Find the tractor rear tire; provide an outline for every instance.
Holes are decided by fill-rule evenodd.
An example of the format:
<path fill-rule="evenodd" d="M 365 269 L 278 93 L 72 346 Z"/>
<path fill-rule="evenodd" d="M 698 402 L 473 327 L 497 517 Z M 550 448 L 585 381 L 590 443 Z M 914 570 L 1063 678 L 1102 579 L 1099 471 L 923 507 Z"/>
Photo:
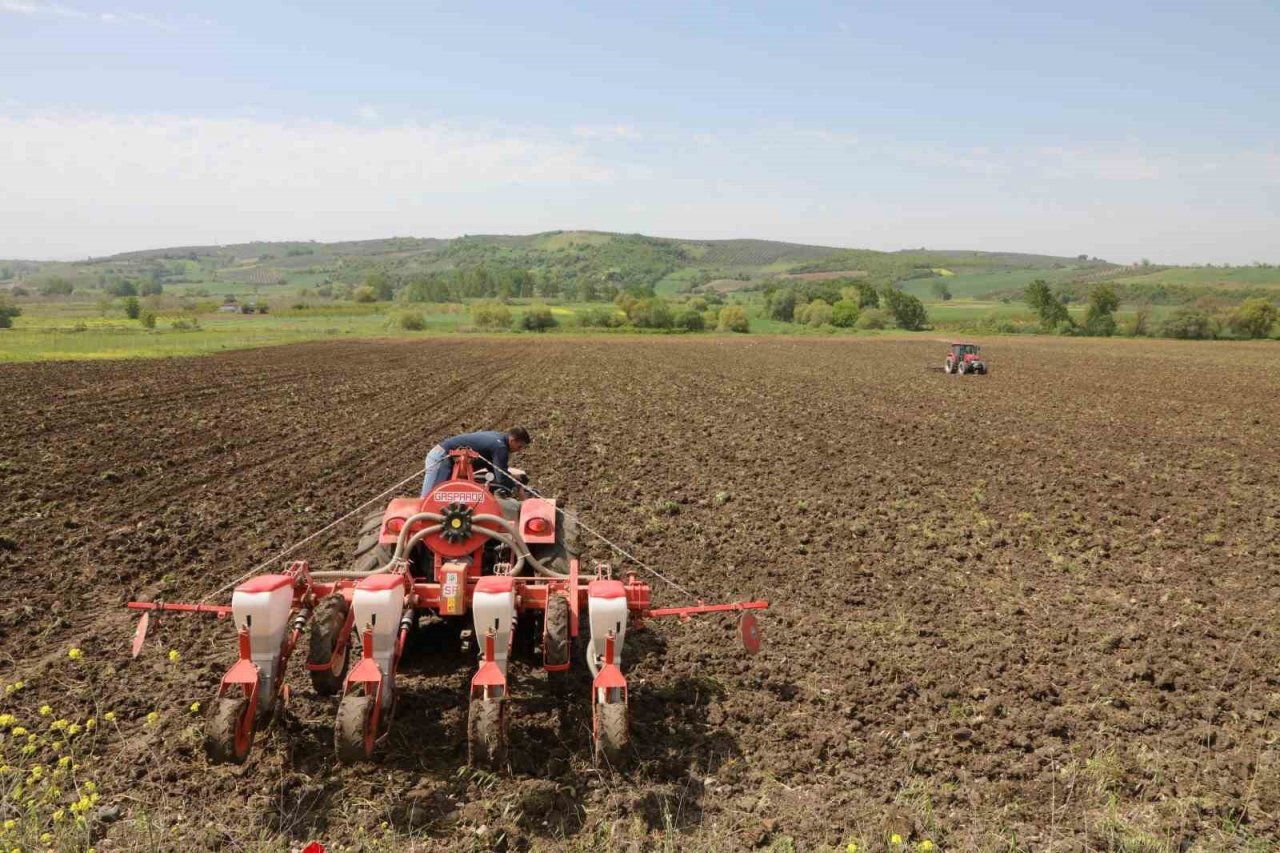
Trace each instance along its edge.
<path fill-rule="evenodd" d="M 248 697 L 223 696 L 218 698 L 212 715 L 206 727 L 205 736 L 205 749 L 209 762 L 215 764 L 243 764 L 249 755 L 253 739 L 253 720 L 248 719 Z"/>
<path fill-rule="evenodd" d="M 598 763 L 605 763 L 614 768 L 624 767 L 630 754 L 629 714 L 627 704 L 620 702 L 600 704 L 597 709 L 598 716 L 595 749 L 595 756 Z"/>
<path fill-rule="evenodd" d="M 379 542 L 384 516 L 384 512 L 380 510 L 367 516 L 362 525 L 351 569 L 355 572 L 371 572 L 382 568 L 389 563 L 394 553 L 394 549 Z"/>
<path fill-rule="evenodd" d="M 505 700 L 498 699 L 472 698 L 469 705 L 467 738 L 468 746 L 468 762 L 473 766 L 492 771 L 500 769 L 506 763 L 506 733 Z"/>
<path fill-rule="evenodd" d="M 562 666 L 569 663 L 571 654 L 570 615 L 569 601 L 564 595 L 550 594 L 546 604 L 543 645 L 543 663 L 547 666 Z"/>
<path fill-rule="evenodd" d="M 350 693 L 343 697 L 338 709 L 334 731 L 335 750 L 340 763 L 351 764 L 371 758 L 376 732 L 372 731 L 372 714 L 374 706 L 374 697 L 367 695 Z"/>
<path fill-rule="evenodd" d="M 310 628 L 308 664 L 326 664 L 333 660 L 333 667 L 309 671 L 314 690 L 321 695 L 333 695 L 341 691 L 348 671 L 351 653 L 350 637 L 342 637 L 349 606 L 341 594 L 324 597 L 317 605 Z M 345 649 L 334 661 L 334 652 L 339 642 L 345 640 Z"/>

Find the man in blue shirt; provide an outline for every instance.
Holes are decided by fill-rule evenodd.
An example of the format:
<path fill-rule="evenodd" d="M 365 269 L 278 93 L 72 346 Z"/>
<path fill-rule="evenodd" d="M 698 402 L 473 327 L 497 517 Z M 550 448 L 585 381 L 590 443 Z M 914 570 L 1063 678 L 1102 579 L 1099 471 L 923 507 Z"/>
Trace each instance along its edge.
<path fill-rule="evenodd" d="M 488 468 L 493 471 L 498 485 L 514 490 L 517 485 L 505 472 L 509 469 L 509 454 L 519 452 L 531 443 L 530 435 L 523 427 L 514 427 L 506 431 L 483 431 L 459 435 L 446 439 L 432 448 L 425 459 L 425 474 L 422 492 L 423 498 L 438 485 L 452 477 L 452 461 L 448 455 L 449 451 L 461 448 L 468 448 L 479 454 L 484 461 L 476 466 L 481 469 Z"/>

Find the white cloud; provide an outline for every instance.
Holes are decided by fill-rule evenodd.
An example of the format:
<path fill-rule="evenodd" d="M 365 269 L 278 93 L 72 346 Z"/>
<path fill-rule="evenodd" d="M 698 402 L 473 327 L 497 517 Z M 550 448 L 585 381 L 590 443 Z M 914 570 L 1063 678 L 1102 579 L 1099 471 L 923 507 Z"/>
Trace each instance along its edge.
<path fill-rule="evenodd" d="M 605 140 L 641 140 L 641 134 L 638 129 L 631 125 L 619 123 L 610 125 L 579 125 L 573 128 L 573 135 L 586 139 Z"/>
<path fill-rule="evenodd" d="M 173 31 L 179 28 L 174 21 L 163 19 L 140 13 L 118 10 L 93 13 L 55 3 L 34 2 L 34 0 L 0 0 L 0 12 L 22 15 L 35 18 L 50 18 L 68 20 L 96 21 L 108 25 L 132 23 Z M 204 26 L 210 25 L 210 21 L 198 18 L 198 23 Z"/>
<path fill-rule="evenodd" d="M 65 257 L 151 246 L 287 237 L 333 239 L 353 234 L 458 233 L 462 221 L 481 230 L 485 222 L 503 220 L 503 202 L 522 195 L 527 210 L 540 195 L 593 188 L 614 178 L 615 172 L 587 156 L 578 146 L 537 131 L 468 130 L 442 124 L 387 127 L 350 126 L 331 122 L 141 116 L 40 114 L 0 119 L 0 257 Z"/>
<path fill-rule="evenodd" d="M 71 19 L 87 19 L 92 17 L 89 13 L 55 4 L 49 3 L 28 2 L 24 0 L 0 0 L 0 11 L 35 17 L 42 16 Z"/>

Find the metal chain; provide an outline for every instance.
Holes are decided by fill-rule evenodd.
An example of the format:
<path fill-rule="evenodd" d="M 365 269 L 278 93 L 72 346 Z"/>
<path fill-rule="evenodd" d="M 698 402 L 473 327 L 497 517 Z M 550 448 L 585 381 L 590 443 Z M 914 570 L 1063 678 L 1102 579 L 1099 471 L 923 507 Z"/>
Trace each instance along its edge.
<path fill-rule="evenodd" d="M 298 541 L 274 556 L 255 566 L 239 577 L 205 596 L 200 600 L 201 604 L 235 586 L 256 573 L 278 561 L 302 546 L 339 525 L 366 508 L 410 482 L 425 475 L 424 467 L 329 524 Z M 572 520 L 581 528 L 617 553 L 675 589 L 698 601 L 703 600 L 688 588 L 678 583 L 615 543 L 581 520 L 580 516 L 569 512 L 557 505 L 556 512 L 561 516 Z M 511 472 L 495 463 L 488 463 L 488 466 L 517 482 Z M 542 494 L 531 486 L 523 485 L 523 489 L 536 497 L 545 498 Z"/>
<path fill-rule="evenodd" d="M 557 513 L 564 517 L 573 519 L 577 525 L 624 557 L 674 588 L 679 590 L 694 600 L 700 601 L 704 600 L 687 588 L 674 581 L 642 561 L 589 526 L 575 514 L 570 513 L 563 509 L 557 504 L 556 509 Z M 518 482 L 510 472 L 495 463 L 488 463 L 491 467 L 506 475 L 514 482 Z M 545 498 L 542 494 L 532 487 L 527 485 L 520 485 L 521 488 L 539 498 Z"/>
<path fill-rule="evenodd" d="M 425 475 L 425 467 L 414 474 L 402 480 L 329 524 L 298 541 L 276 555 L 259 564 L 239 577 L 202 598 L 199 603 L 203 603 L 237 585 L 259 571 L 281 559 L 317 537 L 339 525 L 353 516 L 414 480 Z"/>

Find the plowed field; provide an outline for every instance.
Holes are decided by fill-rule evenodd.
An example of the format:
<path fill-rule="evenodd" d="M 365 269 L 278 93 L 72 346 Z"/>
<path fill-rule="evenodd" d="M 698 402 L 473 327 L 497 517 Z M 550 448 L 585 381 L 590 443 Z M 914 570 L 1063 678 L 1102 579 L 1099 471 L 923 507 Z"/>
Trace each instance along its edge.
<path fill-rule="evenodd" d="M 944 348 L 931 341 L 660 338 L 519 338 L 299 345 L 186 360 L 0 366 L 0 676 L 8 690 L 2 809 L 29 833 L 96 784 L 99 799 L 87 813 L 95 849 L 282 849 L 314 839 L 361 849 L 822 849 L 882 849 L 892 835 L 944 849 L 1269 849 L 1280 832 L 1280 356 L 1274 346 L 1003 339 L 991 343 L 992 375 L 955 377 L 932 371 Z M 207 766 L 199 726 L 235 649 L 229 623 L 205 617 L 166 617 L 137 661 L 129 657 L 131 596 L 194 601 L 416 470 L 429 446 L 447 433 L 520 423 L 536 438 L 518 462 L 601 532 L 706 600 L 769 597 L 763 652 L 744 657 L 730 620 L 665 621 L 627 640 L 636 756 L 627 775 L 597 772 L 590 758 L 589 682 L 579 679 L 559 698 L 539 673 L 515 669 L 511 773 L 494 776 L 464 769 L 467 660 L 410 653 L 396 725 L 375 764 L 347 769 L 332 763 L 333 701 L 312 696 L 295 657 L 290 718 L 261 739 L 244 768 Z M 316 568 L 343 567 L 353 544 L 355 521 L 303 549 Z M 27 768 L 75 752 L 56 795 Z M 654 579 L 655 603 L 676 606 L 690 597 Z M 29 756 L 13 724 L 38 733 Z M 96 723 L 72 737 L 51 722 Z M 597 543 L 587 557 L 621 562 Z"/>

